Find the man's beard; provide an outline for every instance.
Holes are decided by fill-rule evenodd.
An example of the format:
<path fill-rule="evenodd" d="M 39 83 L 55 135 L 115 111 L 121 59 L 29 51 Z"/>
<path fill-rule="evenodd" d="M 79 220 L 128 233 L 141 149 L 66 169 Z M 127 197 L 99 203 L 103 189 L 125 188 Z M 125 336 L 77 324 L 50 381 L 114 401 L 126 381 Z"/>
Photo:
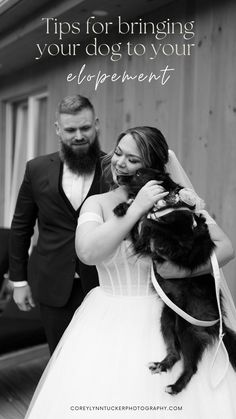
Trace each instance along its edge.
<path fill-rule="evenodd" d="M 60 156 L 62 161 L 65 162 L 71 171 L 79 175 L 88 174 L 92 173 L 96 164 L 96 163 L 100 156 L 100 147 L 97 134 L 94 141 L 94 142 L 90 144 L 88 149 L 84 151 L 83 150 L 75 151 L 68 145 L 61 141 Z"/>

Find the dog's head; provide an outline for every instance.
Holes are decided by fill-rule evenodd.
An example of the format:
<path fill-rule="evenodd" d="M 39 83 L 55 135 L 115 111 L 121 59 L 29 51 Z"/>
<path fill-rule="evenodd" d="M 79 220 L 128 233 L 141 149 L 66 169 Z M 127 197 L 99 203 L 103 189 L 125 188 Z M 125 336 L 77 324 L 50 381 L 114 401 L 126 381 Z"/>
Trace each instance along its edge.
<path fill-rule="evenodd" d="M 143 252 L 150 255 L 155 259 L 155 257 L 170 260 L 180 266 L 185 266 L 192 269 L 205 261 L 209 253 L 213 249 L 214 245 L 210 237 L 204 217 L 198 216 L 193 212 L 199 199 L 193 190 L 183 187 L 172 180 L 168 173 L 164 173 L 154 169 L 142 168 L 137 171 L 133 176 L 118 176 L 119 183 L 126 186 L 129 194 L 134 197 L 138 192 L 149 180 L 157 180 L 169 194 L 163 199 L 158 201 L 146 217 L 142 218 L 139 224 L 139 232 L 135 239 L 134 247 L 138 253 L 142 254 Z"/>
<path fill-rule="evenodd" d="M 174 209 L 155 219 L 149 218 L 144 221 L 142 227 L 142 243 L 147 243 L 146 251 L 151 253 L 154 260 L 166 259 L 174 262 L 177 266 L 193 270 L 205 263 L 208 259 L 215 246 L 210 236 L 207 224 L 204 216 L 196 214 L 188 208 Z"/>
<path fill-rule="evenodd" d="M 165 190 L 170 192 L 175 190 L 177 188 L 181 188 L 181 186 L 177 184 L 170 178 L 169 174 L 156 169 L 146 168 L 140 168 L 135 174 L 131 175 L 121 175 L 117 177 L 117 182 L 118 180 L 119 185 L 125 185 L 127 189 L 129 194 L 135 196 L 144 185 L 148 182 L 152 180 L 156 180 Z"/>
<path fill-rule="evenodd" d="M 177 208 L 186 207 L 192 210 L 195 208 L 195 204 L 190 201 L 187 196 L 187 202 L 184 198 L 184 194 L 186 197 L 186 188 L 184 188 L 180 185 L 174 182 L 170 177 L 168 173 L 156 169 L 146 168 L 140 168 L 135 174 L 131 175 L 121 175 L 117 177 L 118 183 L 121 185 L 125 185 L 129 195 L 129 197 L 135 197 L 141 188 L 148 182 L 152 180 L 156 180 L 164 189 L 170 193 L 153 208 L 154 212 L 159 211 L 163 208 Z M 183 192 L 179 191 L 183 190 Z"/>
<path fill-rule="evenodd" d="M 194 269 L 201 264 L 205 263 L 214 247 L 214 244 L 210 237 L 206 222 L 204 217 L 196 214 L 194 210 L 198 203 L 199 198 L 192 189 L 184 188 L 178 188 L 168 194 L 163 200 L 158 201 L 148 214 L 146 220 L 146 226 L 150 232 L 150 239 L 151 249 L 159 257 L 170 260 L 179 266 Z M 145 234 L 147 236 L 147 228 Z"/>

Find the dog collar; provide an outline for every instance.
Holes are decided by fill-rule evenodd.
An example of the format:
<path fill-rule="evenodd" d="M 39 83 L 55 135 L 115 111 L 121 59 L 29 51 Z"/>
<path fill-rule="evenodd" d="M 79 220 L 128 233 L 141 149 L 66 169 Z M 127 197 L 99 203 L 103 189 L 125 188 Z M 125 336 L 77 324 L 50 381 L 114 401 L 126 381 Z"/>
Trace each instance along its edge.
<path fill-rule="evenodd" d="M 158 220 L 160 218 L 174 211 L 186 211 L 186 210 L 192 213 L 193 212 L 190 208 L 186 207 L 179 207 L 177 208 L 167 208 L 162 210 L 158 210 L 154 212 L 149 212 L 147 216 L 148 219 Z"/>

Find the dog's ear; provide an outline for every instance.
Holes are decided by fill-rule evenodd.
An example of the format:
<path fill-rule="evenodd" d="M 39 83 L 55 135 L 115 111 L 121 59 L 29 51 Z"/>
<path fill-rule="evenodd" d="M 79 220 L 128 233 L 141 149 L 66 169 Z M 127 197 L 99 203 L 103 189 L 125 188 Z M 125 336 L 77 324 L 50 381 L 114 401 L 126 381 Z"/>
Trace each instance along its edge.
<path fill-rule="evenodd" d="M 164 174 L 163 185 L 164 189 L 171 192 L 174 191 L 178 192 L 182 187 L 178 184 L 172 180 L 168 173 L 166 173 Z"/>
<path fill-rule="evenodd" d="M 121 203 L 114 208 L 113 211 L 116 216 L 121 217 L 125 215 L 128 209 L 130 204 L 126 202 L 122 202 L 124 203 Z"/>

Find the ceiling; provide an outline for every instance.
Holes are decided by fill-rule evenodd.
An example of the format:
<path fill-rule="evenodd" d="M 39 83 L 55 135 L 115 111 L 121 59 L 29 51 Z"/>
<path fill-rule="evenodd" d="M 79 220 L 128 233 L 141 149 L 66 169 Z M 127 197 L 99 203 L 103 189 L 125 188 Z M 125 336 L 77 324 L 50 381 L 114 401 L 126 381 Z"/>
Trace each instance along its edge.
<path fill-rule="evenodd" d="M 63 40 L 59 41 L 58 35 L 55 31 L 59 30 L 59 26 L 54 24 L 61 22 L 80 22 L 81 32 L 79 36 L 79 42 L 84 42 L 86 38 L 85 32 L 85 24 L 89 16 L 94 15 L 94 11 L 99 10 L 101 15 L 103 11 L 107 12 L 106 16 L 96 16 L 97 20 L 104 23 L 110 21 L 117 22 L 117 16 L 121 16 L 127 20 L 133 20 L 145 15 L 174 0 L 98 0 L 42 0 L 38 1 L 26 0 L 0 0 L 0 77 L 12 74 L 27 66 L 31 66 L 36 63 L 37 49 L 36 44 L 68 42 L 70 38 L 75 42 L 78 42 L 74 35 L 70 34 L 63 36 Z M 46 19 L 45 18 L 52 18 L 47 35 Z M 63 28 L 66 29 L 66 23 Z"/>

